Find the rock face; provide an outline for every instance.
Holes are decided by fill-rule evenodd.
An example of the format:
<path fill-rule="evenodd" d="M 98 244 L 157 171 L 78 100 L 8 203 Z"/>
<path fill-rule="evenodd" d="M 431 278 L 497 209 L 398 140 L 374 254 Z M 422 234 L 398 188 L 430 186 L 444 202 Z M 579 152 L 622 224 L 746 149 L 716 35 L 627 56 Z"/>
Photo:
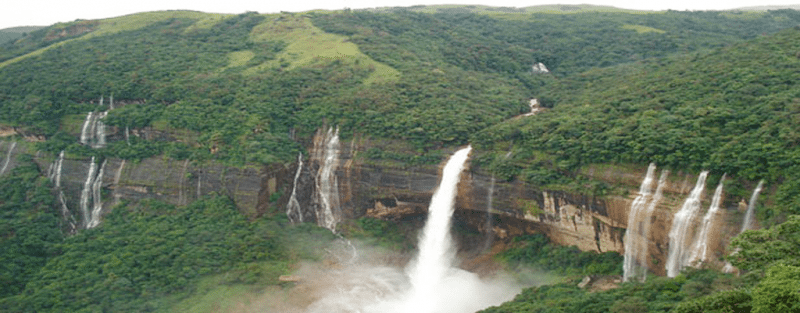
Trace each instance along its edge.
<path fill-rule="evenodd" d="M 624 237 L 631 205 L 647 168 L 598 168 L 585 169 L 581 174 L 629 191 L 626 195 L 598 196 L 543 189 L 517 181 L 499 181 L 477 169 L 467 169 L 463 172 L 456 201 L 455 225 L 472 228 L 499 240 L 529 233 L 544 233 L 554 242 L 564 245 L 574 245 L 585 251 L 614 251 L 624 253 Z M 234 199 L 240 211 L 250 216 L 284 212 L 294 185 L 297 163 L 264 167 L 235 168 L 212 162 L 198 164 L 183 160 L 168 160 L 158 156 L 137 162 L 107 159 L 102 184 L 103 213 L 108 213 L 117 202 L 154 198 L 178 205 L 184 205 L 211 193 L 226 195 Z M 366 216 L 415 223 L 424 217 L 432 194 L 439 183 L 440 165 L 406 166 L 398 162 L 368 161 L 360 155 L 371 149 L 380 149 L 396 143 L 375 142 L 362 138 L 342 140 L 338 153 L 338 166 L 335 174 L 338 185 L 340 219 L 345 220 Z M 665 275 L 664 266 L 668 252 L 668 235 L 674 214 L 681 206 L 696 179 L 694 175 L 678 173 L 670 175 L 663 197 L 654 210 L 649 231 L 647 261 L 652 272 L 659 275 Z M 61 187 L 72 215 L 79 219 L 79 200 L 89 167 L 89 159 L 67 157 L 62 164 Z M 736 201 L 730 200 L 731 207 L 722 206 L 718 220 L 722 221 L 708 245 L 714 259 L 721 257 L 731 237 L 737 233 L 741 218 Z M 296 188 L 296 198 L 302 207 L 313 206 L 312 197 L 316 183 L 314 178 L 321 165 L 306 155 Z M 50 166 L 54 158 L 41 153 L 35 159 L 45 171 Z M 25 150 L 20 144 L 12 154 L 8 171 L 16 164 L 14 157 Z M 10 140 L 0 141 L 0 155 L 5 155 L 11 144 Z M 704 195 L 703 211 L 707 210 L 711 195 Z M 314 221 L 314 215 L 307 213 L 305 221 Z M 479 247 L 480 242 L 460 243 Z"/>

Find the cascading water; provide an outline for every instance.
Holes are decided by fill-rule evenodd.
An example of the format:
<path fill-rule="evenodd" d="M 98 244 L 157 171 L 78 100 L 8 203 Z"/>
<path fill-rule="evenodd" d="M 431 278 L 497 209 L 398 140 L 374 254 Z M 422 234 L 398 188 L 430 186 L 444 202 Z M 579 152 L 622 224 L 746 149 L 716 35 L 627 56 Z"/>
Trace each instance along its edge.
<path fill-rule="evenodd" d="M 302 157 L 302 153 L 299 153 L 298 158 L 298 167 L 294 177 L 293 189 L 288 203 L 286 212 L 287 216 L 292 224 L 303 223 L 303 216 L 300 205 L 297 199 L 297 191 L 299 179 L 302 172 L 303 164 Z"/>
<path fill-rule="evenodd" d="M 92 197 L 93 207 L 91 213 L 91 217 L 87 225 L 87 229 L 93 228 L 99 225 L 102 211 L 102 204 L 101 191 L 105 166 L 106 166 L 107 161 L 106 159 L 101 166 L 92 184 Z"/>
<path fill-rule="evenodd" d="M 317 224 L 334 232 L 339 219 L 339 214 L 340 206 L 339 202 L 338 183 L 336 175 L 336 171 L 339 165 L 339 142 L 338 129 L 329 128 L 322 141 L 316 144 L 315 152 L 317 155 L 317 159 L 322 161 L 315 180 L 315 190 L 313 199 L 317 205 L 316 214 Z"/>
<path fill-rule="evenodd" d="M 752 221 L 756 204 L 760 193 L 763 187 L 764 180 L 761 180 L 756 187 L 753 192 L 749 200 L 747 210 L 741 227 L 740 232 L 741 233 L 752 228 Z M 726 261 L 726 263 L 722 270 L 725 273 L 732 273 L 736 271 L 736 269 L 731 263 Z M 738 248 L 730 254 L 733 255 L 739 252 Z"/>
<path fill-rule="evenodd" d="M 646 214 L 648 202 L 651 200 L 653 190 L 652 185 L 654 178 L 656 168 L 655 164 L 651 163 L 648 168 L 646 175 L 641 184 L 639 194 L 632 203 L 628 218 L 628 222 L 624 240 L 624 245 L 625 249 L 623 266 L 624 274 L 624 281 L 628 281 L 635 277 L 644 277 L 646 272 L 646 261 L 639 258 L 647 248 L 647 233 L 643 232 L 643 224 L 649 224 L 650 220 L 650 216 Z"/>
<path fill-rule="evenodd" d="M 103 148 L 106 144 L 106 127 L 102 121 L 107 115 L 107 111 L 98 113 L 89 112 L 83 124 L 80 137 L 81 144 L 90 146 L 93 148 Z"/>
<path fill-rule="evenodd" d="M 426 222 L 419 239 L 419 249 L 417 257 L 407 267 L 404 275 L 385 267 L 372 268 L 360 267 L 352 269 L 353 273 L 337 279 L 339 283 L 329 295 L 314 303 L 308 308 L 307 312 L 409 313 L 461 313 L 472 312 L 510 300 L 520 289 L 504 283 L 482 281 L 475 274 L 453 267 L 455 252 L 450 236 L 450 227 L 459 179 L 472 147 L 468 147 L 456 152 L 448 161 L 443 170 L 441 183 L 431 199 Z"/>
<path fill-rule="evenodd" d="M 16 140 L 15 142 L 12 142 L 7 151 L 3 166 L 0 170 L 0 175 L 4 174 L 8 167 L 10 163 L 11 157 L 12 159 L 12 154 L 17 144 Z"/>
<path fill-rule="evenodd" d="M 452 266 L 454 254 L 450 236 L 450 222 L 454 209 L 454 205 L 459 178 L 472 147 L 469 147 L 458 151 L 453 155 L 444 167 L 441 184 L 432 197 L 428 212 L 428 217 L 419 241 L 419 252 L 417 258 L 410 268 L 409 274 L 411 285 L 411 297 L 408 303 L 408 312 L 424 312 L 430 309 L 430 304 L 434 302 L 435 289 L 440 287 L 443 279 Z"/>
<path fill-rule="evenodd" d="M 708 260 L 708 247 L 711 237 L 712 228 L 715 223 L 716 218 L 721 205 L 722 193 L 724 187 L 723 182 L 725 179 L 725 175 L 723 175 L 717 187 L 713 196 L 711 205 L 702 222 L 701 229 L 697 237 L 693 246 L 692 253 L 688 261 L 688 264 L 696 264 L 696 262 L 704 262 Z"/>
<path fill-rule="evenodd" d="M 67 232 L 72 234 L 76 228 L 76 223 L 74 218 L 67 205 L 66 198 L 62 189 L 61 188 L 61 180 L 63 163 L 65 155 L 65 153 L 63 150 L 59 153 L 59 157 L 54 161 L 52 175 L 50 178 L 54 184 L 54 188 L 57 190 L 58 194 L 57 198 L 60 204 L 61 212 L 62 219 L 68 223 L 68 227 Z"/>
<path fill-rule="evenodd" d="M 752 228 L 752 221 L 756 204 L 760 193 L 763 187 L 764 180 L 761 180 L 756 187 L 753 192 L 749 200 L 747 209 L 741 228 L 740 233 Z"/>
<path fill-rule="evenodd" d="M 669 174 L 669 170 L 662 170 L 661 174 L 659 178 L 655 193 L 652 198 L 646 210 L 645 215 L 647 217 L 644 221 L 642 228 L 642 234 L 650 234 L 651 219 L 657 205 L 659 204 L 663 197 L 663 189 L 666 185 Z M 640 264 L 642 268 L 640 281 L 643 282 L 646 280 L 646 273 L 648 268 L 647 257 L 649 242 L 645 240 L 645 248 L 639 251 L 638 259 L 642 261 Z M 643 238 L 648 239 L 647 235 Z"/>
<path fill-rule="evenodd" d="M 126 163 L 126 159 L 122 159 L 120 164 L 115 174 L 114 179 L 114 193 L 113 191 L 114 199 L 114 203 L 113 205 L 115 206 L 119 204 L 121 200 L 121 195 L 119 192 L 120 181 L 124 167 Z"/>
<path fill-rule="evenodd" d="M 90 165 L 86 180 L 82 189 L 80 201 L 80 207 L 82 214 L 84 227 L 88 229 L 91 219 L 91 212 L 89 206 L 90 201 L 92 196 L 92 191 L 95 175 L 96 177 L 97 166 L 95 162 L 95 158 L 91 157 Z"/>
<path fill-rule="evenodd" d="M 83 124 L 80 137 L 80 142 L 81 144 L 86 145 L 90 143 L 90 139 L 91 139 L 90 135 L 93 122 L 93 112 L 89 112 Z"/>
<path fill-rule="evenodd" d="M 669 248 L 668 257 L 665 268 L 666 268 L 668 277 L 676 277 L 687 263 L 689 255 L 686 250 L 687 243 L 692 242 L 692 227 L 697 213 L 700 207 L 700 199 L 705 187 L 705 181 L 709 171 L 702 171 L 699 176 L 695 186 L 679 211 L 675 214 L 669 234 Z"/>

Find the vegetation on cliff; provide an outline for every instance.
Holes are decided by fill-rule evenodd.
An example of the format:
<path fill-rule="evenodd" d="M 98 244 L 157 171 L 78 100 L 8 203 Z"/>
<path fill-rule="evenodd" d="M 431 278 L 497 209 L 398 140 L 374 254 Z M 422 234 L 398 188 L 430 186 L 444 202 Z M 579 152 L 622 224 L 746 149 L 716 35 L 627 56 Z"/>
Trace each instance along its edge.
<path fill-rule="evenodd" d="M 441 7 L 437 8 L 264 15 L 253 13 L 221 15 L 192 12 L 154 12 L 99 21 L 76 21 L 35 30 L 0 45 L 0 125 L 46 139 L 36 146 L 45 152 L 135 160 L 158 155 L 171 159 L 220 160 L 232 165 L 291 163 L 314 132 L 324 125 L 338 125 L 344 138 L 357 135 L 404 142 L 402 151 L 369 150 L 361 156 L 410 164 L 439 162 L 442 149 L 472 142 L 476 149 L 475 166 L 508 180 L 518 179 L 540 185 L 573 186 L 601 196 L 608 187 L 575 174 L 583 166 L 599 163 L 654 163 L 666 168 L 729 174 L 731 194 L 746 198 L 746 184 L 763 179 L 774 193 L 759 217 L 778 226 L 742 234 L 732 245 L 742 249 L 729 260 L 745 272 L 741 279 L 707 270 L 691 270 L 675 279 L 657 278 L 599 293 L 576 287 L 577 281 L 525 290 L 515 301 L 485 312 L 674 310 L 678 312 L 797 310 L 797 241 L 800 206 L 800 138 L 797 120 L 800 113 L 800 29 L 800 12 L 789 10 L 762 12 L 666 12 L 648 15 L 619 12 L 584 12 L 568 14 Z M 0 309 L 7 311 L 143 311 L 166 307 L 200 292 L 203 279 L 216 278 L 224 284 L 270 285 L 296 260 L 318 256 L 303 235 L 329 242 L 332 236 L 311 226 L 289 227 L 281 216 L 244 219 L 226 197 L 212 197 L 181 208 L 152 200 L 115 207 L 100 227 L 64 237 L 48 182 L 32 162 L 24 162 L 0 180 L 0 278 Z M 569 274 L 611 274 L 619 256 L 583 254 L 546 245 L 540 237 L 523 238 L 500 258 Z M 387 222 L 365 219 L 350 224 L 350 235 L 392 249 L 409 249 L 400 232 Z M 103 122 L 112 127 L 109 145 L 95 150 L 77 142 L 86 113 L 109 110 L 112 95 L 116 103 Z M 538 98 L 546 110 L 532 117 L 514 117 L 527 112 L 530 98 Z M 544 62 L 550 73 L 533 73 L 531 65 Z"/>

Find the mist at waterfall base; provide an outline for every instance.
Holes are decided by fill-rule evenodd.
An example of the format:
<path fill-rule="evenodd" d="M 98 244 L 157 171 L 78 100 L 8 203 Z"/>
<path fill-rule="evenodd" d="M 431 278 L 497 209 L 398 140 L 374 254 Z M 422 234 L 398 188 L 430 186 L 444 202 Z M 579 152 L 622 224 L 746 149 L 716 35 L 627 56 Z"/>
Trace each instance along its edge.
<path fill-rule="evenodd" d="M 375 256 L 370 257 L 359 249 L 360 259 L 337 268 L 320 271 L 311 265 L 297 273 L 304 279 L 298 287 L 306 285 L 308 293 L 319 293 L 319 297 L 304 310 L 311 313 L 358 312 L 373 312 L 453 313 L 472 312 L 511 300 L 521 289 L 508 279 L 484 280 L 476 274 L 454 267 L 455 259 L 455 250 L 449 233 L 458 181 L 471 149 L 467 147 L 455 153 L 444 167 L 441 184 L 434 194 L 429 208 L 428 217 L 419 239 L 419 249 L 415 258 L 403 269 L 398 266 L 385 265 L 375 261 Z"/>

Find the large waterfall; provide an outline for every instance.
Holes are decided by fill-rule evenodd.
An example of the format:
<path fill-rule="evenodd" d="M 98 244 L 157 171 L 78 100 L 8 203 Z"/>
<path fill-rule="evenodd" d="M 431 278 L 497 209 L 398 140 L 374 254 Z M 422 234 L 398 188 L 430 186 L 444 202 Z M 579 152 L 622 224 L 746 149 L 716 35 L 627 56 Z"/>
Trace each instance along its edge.
<path fill-rule="evenodd" d="M 419 239 L 418 255 L 407 267 L 404 274 L 387 267 L 357 266 L 350 269 L 348 274 L 340 274 L 335 279 L 336 283 L 325 297 L 314 303 L 308 308 L 306 312 L 353 312 L 376 313 L 463 313 L 472 312 L 510 300 L 520 290 L 505 283 L 483 281 L 475 274 L 454 267 L 455 259 L 455 250 L 450 235 L 450 228 L 460 176 L 472 147 L 468 147 L 458 151 L 449 159 L 443 170 L 441 183 L 431 199 L 426 222 Z"/>
<path fill-rule="evenodd" d="M 709 171 L 703 171 L 699 175 L 695 186 L 679 211 L 674 216 L 671 228 L 669 234 L 669 247 L 668 258 L 666 263 L 667 277 L 674 277 L 678 275 L 683 267 L 688 265 L 689 254 L 687 252 L 687 244 L 692 242 L 693 227 L 695 218 L 699 210 L 701 197 L 705 188 L 705 181 Z"/>
<path fill-rule="evenodd" d="M 444 286 L 444 279 L 453 264 L 454 250 L 450 235 L 450 222 L 454 209 L 457 187 L 462 170 L 471 150 L 471 146 L 455 153 L 446 164 L 444 168 L 440 185 L 433 195 L 428 212 L 428 217 L 421 236 L 420 236 L 418 256 L 409 269 L 409 274 L 411 285 L 411 297 L 407 303 L 407 312 L 437 312 L 431 309 L 431 304 L 435 303 L 436 290 Z"/>
<path fill-rule="evenodd" d="M 724 185 L 725 175 L 723 175 L 717 187 L 713 196 L 711 205 L 702 222 L 699 234 L 696 239 L 692 249 L 692 253 L 687 264 L 693 264 L 697 262 L 704 262 L 708 260 L 708 247 L 712 238 L 713 227 L 716 223 L 718 212 L 721 205 L 722 193 Z"/>

